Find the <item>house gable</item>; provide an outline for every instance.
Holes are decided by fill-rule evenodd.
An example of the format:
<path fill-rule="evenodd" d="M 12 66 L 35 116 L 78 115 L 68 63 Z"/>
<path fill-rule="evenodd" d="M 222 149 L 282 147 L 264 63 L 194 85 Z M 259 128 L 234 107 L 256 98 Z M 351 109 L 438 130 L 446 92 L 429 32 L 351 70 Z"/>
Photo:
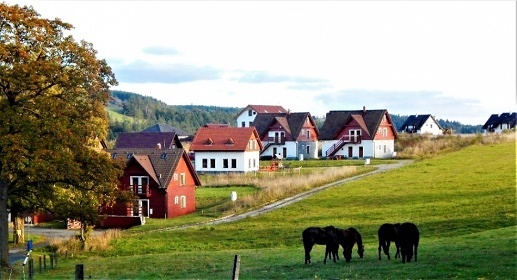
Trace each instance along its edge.
<path fill-rule="evenodd" d="M 436 120 L 431 114 L 425 114 L 421 115 L 410 115 L 401 126 L 400 128 L 399 126 L 399 131 L 410 133 L 416 133 L 417 131 L 421 131 L 424 129 L 424 125 L 429 124 L 435 125 L 437 129 L 441 131 L 442 129 L 440 125 Z"/>
<path fill-rule="evenodd" d="M 382 123 L 384 127 L 389 128 L 391 136 L 392 134 L 395 139 L 397 134 L 387 110 L 370 110 L 362 109 L 364 110 L 346 111 L 329 111 L 326 115 L 325 121 L 320 131 L 320 140 L 334 140 L 339 138 L 345 128 L 349 123 L 353 122 L 365 132 L 361 135 L 368 135 L 374 139 L 378 131 L 378 130 Z"/>
<path fill-rule="evenodd" d="M 150 149 L 111 149 L 105 151 L 111 154 L 111 158 L 116 159 L 126 160 L 126 166 L 135 163 L 139 165 L 149 176 L 154 181 L 156 182 L 159 188 L 167 188 L 180 161 L 182 158 L 186 163 L 188 168 L 194 179 L 196 187 L 201 185 L 200 180 L 186 153 L 183 149 L 166 150 Z"/>

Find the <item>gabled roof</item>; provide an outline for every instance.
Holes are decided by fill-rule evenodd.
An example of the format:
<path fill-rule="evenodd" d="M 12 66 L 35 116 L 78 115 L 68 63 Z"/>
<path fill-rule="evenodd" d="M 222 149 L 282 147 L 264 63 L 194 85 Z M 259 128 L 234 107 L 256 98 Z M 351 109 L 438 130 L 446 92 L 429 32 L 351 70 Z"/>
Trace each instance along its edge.
<path fill-rule="evenodd" d="M 126 162 L 126 166 L 133 163 L 139 164 L 144 169 L 151 179 L 157 183 L 160 188 L 166 188 L 169 184 L 173 177 L 174 171 L 176 170 L 181 158 L 183 157 L 186 163 L 188 168 L 194 179 L 196 186 L 200 186 L 201 184 L 200 180 L 195 170 L 184 149 L 179 148 L 177 149 L 168 150 L 152 149 L 112 149 L 106 150 L 111 156 L 112 159 L 118 160 L 122 160 Z"/>
<path fill-rule="evenodd" d="M 248 105 L 240 111 L 237 115 L 238 116 L 239 116 L 244 112 L 250 109 L 254 110 L 258 114 L 269 113 L 286 113 L 289 111 L 287 110 L 281 106 L 277 105 Z"/>
<path fill-rule="evenodd" d="M 499 115 L 497 114 L 492 114 L 487 121 L 483 126 L 482 129 L 487 129 L 498 126 L 501 124 L 509 124 L 510 128 L 512 128 L 516 126 L 517 120 L 517 113 L 513 112 L 515 113 L 503 113 Z"/>
<path fill-rule="evenodd" d="M 309 112 L 300 112 L 294 113 L 268 113 L 262 114 L 258 114 L 251 125 L 256 127 L 257 131 L 261 137 L 264 137 L 268 132 L 271 126 L 276 122 L 277 122 L 285 129 L 286 133 L 290 134 L 293 139 L 295 139 L 299 136 L 305 122 L 308 117 L 314 126 L 317 133 L 319 133 L 317 126 L 316 126 L 312 117 Z"/>
<path fill-rule="evenodd" d="M 180 136 L 189 136 L 190 134 L 180 129 L 179 129 L 167 124 L 156 124 L 154 125 L 149 127 L 141 131 L 142 132 L 156 132 L 160 133 L 167 132 L 174 132 Z"/>
<path fill-rule="evenodd" d="M 326 115 L 325 121 L 320 131 L 320 140 L 334 140 L 345 125 L 351 121 L 349 120 L 355 119 L 359 124 L 370 136 L 375 135 L 381 123 L 384 116 L 386 115 L 389 123 L 393 125 L 393 123 L 386 109 L 370 110 L 363 109 L 365 110 L 357 110 L 347 111 L 343 110 L 335 111 L 329 111 Z M 393 127 L 393 132 L 396 138 L 396 129 Z"/>
<path fill-rule="evenodd" d="M 425 114 L 419 115 L 421 114 L 417 115 L 410 115 L 401 126 L 399 129 L 399 131 L 405 130 L 404 129 L 409 126 L 413 126 L 416 130 L 420 130 L 425 123 L 430 117 L 435 124 L 441 129 L 441 126 L 431 114 Z"/>
<path fill-rule="evenodd" d="M 176 133 L 177 132 L 159 132 L 161 133 L 153 132 L 123 132 L 118 135 L 114 147 L 116 149 L 136 148 L 137 149 L 152 149 L 156 148 L 159 144 L 162 149 L 182 148 L 182 145 Z"/>
<path fill-rule="evenodd" d="M 189 149 L 194 152 L 203 151 L 246 151 L 249 143 L 249 139 L 257 139 L 260 149 L 262 148 L 262 144 L 254 127 L 230 127 L 206 126 L 198 129 Z"/>

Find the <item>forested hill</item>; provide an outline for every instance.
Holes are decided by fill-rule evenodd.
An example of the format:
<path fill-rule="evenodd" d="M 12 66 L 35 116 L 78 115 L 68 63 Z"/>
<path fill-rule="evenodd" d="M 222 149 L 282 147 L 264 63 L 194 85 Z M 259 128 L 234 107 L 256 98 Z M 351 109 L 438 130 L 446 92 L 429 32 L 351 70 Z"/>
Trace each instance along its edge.
<path fill-rule="evenodd" d="M 108 141 L 113 141 L 120 132 L 127 132 L 140 131 L 150 126 L 157 124 L 168 124 L 172 126 L 185 131 L 193 135 L 199 127 L 209 123 L 219 123 L 235 125 L 235 116 L 244 108 L 194 105 L 169 105 L 157 99 L 129 92 L 119 91 L 111 91 L 112 97 L 109 103 L 108 108 L 110 123 Z M 438 119 L 438 121 L 443 128 L 452 128 L 455 133 L 482 133 L 481 126 L 464 125 L 456 121 Z M 402 125 L 408 116 L 400 115 L 389 113 L 397 129 Z M 324 123 L 324 118 L 316 118 L 316 122 L 319 127 Z"/>

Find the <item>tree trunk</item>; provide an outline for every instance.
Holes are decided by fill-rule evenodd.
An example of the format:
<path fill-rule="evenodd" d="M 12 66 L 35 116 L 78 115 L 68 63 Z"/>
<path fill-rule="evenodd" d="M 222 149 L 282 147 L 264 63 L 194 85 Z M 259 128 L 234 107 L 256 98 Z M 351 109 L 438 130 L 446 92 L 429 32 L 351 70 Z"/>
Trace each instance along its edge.
<path fill-rule="evenodd" d="M 24 220 L 23 216 L 18 215 L 20 214 L 11 213 L 11 216 L 13 220 L 13 240 L 15 244 L 24 243 L 25 243 L 25 237 L 24 239 L 25 234 L 24 229 Z"/>
<path fill-rule="evenodd" d="M 8 198 L 7 193 L 7 187 L 4 182 L 0 179 L 0 264 L 3 268 L 9 266 L 9 233 L 8 229 L 9 223 L 8 219 L 7 202 Z"/>

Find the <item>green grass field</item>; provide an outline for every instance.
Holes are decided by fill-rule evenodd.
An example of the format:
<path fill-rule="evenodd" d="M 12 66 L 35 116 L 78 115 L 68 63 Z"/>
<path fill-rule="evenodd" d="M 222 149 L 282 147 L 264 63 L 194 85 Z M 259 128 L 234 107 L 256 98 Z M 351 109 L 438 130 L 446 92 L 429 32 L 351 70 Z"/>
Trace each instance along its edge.
<path fill-rule="evenodd" d="M 240 279 L 513 279 L 517 278 L 516 209 L 516 161 L 515 142 L 495 145 L 473 146 L 451 153 L 420 161 L 404 167 L 331 188 L 302 201 L 266 214 L 233 223 L 177 230 L 157 230 L 156 226 L 147 231 L 145 226 L 126 231 L 123 238 L 117 239 L 109 250 L 60 258 L 58 267 L 36 275 L 36 279 L 73 279 L 75 264 L 84 264 L 85 278 L 98 279 L 231 279 L 234 255 L 240 255 Z M 342 259 L 336 263 L 323 264 L 324 246 L 315 246 L 312 252 L 312 264 L 305 266 L 301 233 L 308 226 L 356 227 L 362 235 L 365 246 L 365 258 L 359 259 L 356 253 L 349 264 Z M 400 259 L 378 260 L 376 231 L 382 223 L 412 221 L 420 228 L 421 238 L 417 262 L 402 264 Z M 167 229 L 167 222 L 163 221 L 160 226 Z"/>

